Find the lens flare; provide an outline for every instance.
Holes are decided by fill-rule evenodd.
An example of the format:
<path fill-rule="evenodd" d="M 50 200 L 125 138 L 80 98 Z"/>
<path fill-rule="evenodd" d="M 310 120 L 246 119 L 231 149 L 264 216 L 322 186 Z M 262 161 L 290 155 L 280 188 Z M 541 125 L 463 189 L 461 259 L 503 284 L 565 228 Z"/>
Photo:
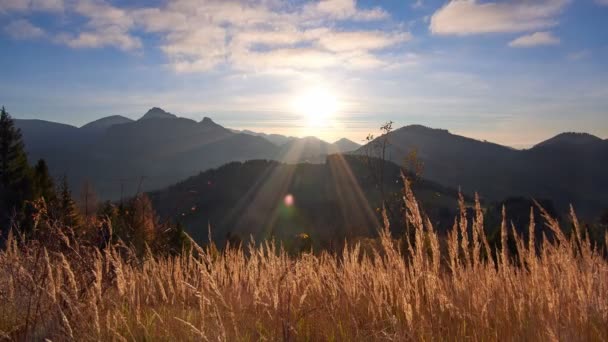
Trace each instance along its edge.
<path fill-rule="evenodd" d="M 292 207 L 294 204 L 294 200 L 295 202 L 294 196 L 291 194 L 287 194 L 284 198 L 283 203 L 284 201 L 285 206 L 290 207 Z"/>

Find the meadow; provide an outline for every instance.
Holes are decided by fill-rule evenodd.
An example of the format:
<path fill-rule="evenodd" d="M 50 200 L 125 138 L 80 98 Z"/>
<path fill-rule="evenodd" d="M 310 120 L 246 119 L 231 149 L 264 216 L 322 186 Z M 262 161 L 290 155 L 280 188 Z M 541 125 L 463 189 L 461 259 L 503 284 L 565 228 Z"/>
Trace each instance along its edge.
<path fill-rule="evenodd" d="M 483 211 L 478 201 L 470 218 L 462 199 L 460 214 L 446 238 L 440 237 L 424 214 L 407 183 L 403 193 L 411 237 L 391 237 L 386 219 L 374 244 L 363 247 L 360 243 L 348 243 L 340 253 L 318 251 L 290 254 L 271 241 L 219 249 L 212 245 L 201 247 L 192 242 L 180 255 L 135 254 L 132 249 L 119 241 L 105 246 L 96 246 L 81 241 L 74 230 L 58 226 L 44 239 L 24 241 L 12 233 L 0 255 L 0 339 L 15 340 L 83 341 L 96 340 L 136 341 L 150 340 L 291 341 L 453 340 L 550 341 L 608 341 L 608 263 L 606 257 L 607 235 L 603 246 L 592 244 L 572 209 L 570 220 L 573 228 L 566 234 L 557 221 L 543 211 L 544 222 L 531 222 L 526 240 L 503 216 L 499 246 L 490 246 L 484 232 Z M 553 232 L 540 241 L 535 240 L 534 230 L 543 223 Z"/>

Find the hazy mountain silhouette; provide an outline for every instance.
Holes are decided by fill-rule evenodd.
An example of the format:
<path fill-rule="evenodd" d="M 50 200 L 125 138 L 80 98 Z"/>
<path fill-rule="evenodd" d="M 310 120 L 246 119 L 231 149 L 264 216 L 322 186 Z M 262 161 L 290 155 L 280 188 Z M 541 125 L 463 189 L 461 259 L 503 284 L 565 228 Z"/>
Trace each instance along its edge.
<path fill-rule="evenodd" d="M 333 143 L 329 143 L 318 138 L 314 137 L 307 137 L 301 138 L 276 134 L 268 134 L 255 132 L 248 130 L 244 130 L 242 131 L 234 131 L 237 132 L 262 137 L 286 150 L 292 146 L 298 146 L 305 145 L 305 157 L 300 160 L 305 160 L 313 158 L 318 159 L 319 155 L 323 160 L 323 156 L 329 153 L 356 151 L 361 145 L 354 142 L 348 139 L 343 138 Z"/>
<path fill-rule="evenodd" d="M 80 128 L 89 132 L 102 133 L 106 130 L 112 126 L 122 124 L 133 122 L 133 120 L 119 115 L 113 115 L 96 120 L 85 125 Z"/>
<path fill-rule="evenodd" d="M 19 119 L 15 121 L 16 126 L 20 129 L 25 142 L 29 158 L 33 161 L 35 161 L 41 158 L 46 158 L 49 154 L 60 153 L 64 157 L 77 152 L 82 144 L 87 144 L 93 139 L 90 135 L 76 127 L 70 125 L 40 120 Z M 65 161 L 65 158 L 60 159 Z"/>
<path fill-rule="evenodd" d="M 286 143 L 293 140 L 297 139 L 299 138 L 294 137 L 277 134 L 268 134 L 250 131 L 251 130 L 244 130 L 242 131 L 235 131 L 237 132 L 262 137 L 278 146 L 284 145 Z"/>
<path fill-rule="evenodd" d="M 167 112 L 162 109 L 157 107 L 152 107 L 148 112 L 142 116 L 139 120 L 156 119 L 173 119 L 177 118 L 177 116 L 168 112 Z"/>
<path fill-rule="evenodd" d="M 262 138 L 244 134 L 236 134 L 215 123 L 208 117 L 199 122 L 178 117 L 156 107 L 149 110 L 143 117 L 136 121 L 117 116 L 100 119 L 78 128 L 72 126 L 37 120 L 16 120 L 17 127 L 22 129 L 27 150 L 31 159 L 45 158 L 55 176 L 67 174 L 76 192 L 84 180 L 91 180 L 102 198 L 117 198 L 123 195 L 132 195 L 137 191 L 147 190 L 164 187 L 211 167 L 217 167 L 231 161 L 255 159 L 270 159 L 277 155 L 278 147 Z"/>
<path fill-rule="evenodd" d="M 356 143 L 351 140 L 344 138 L 341 139 L 333 143 L 334 146 L 336 146 L 338 151 L 343 153 L 345 152 L 349 152 L 354 151 L 361 147 L 361 144 Z"/>
<path fill-rule="evenodd" d="M 413 124 L 396 130 L 389 134 L 390 145 L 388 149 L 389 159 L 400 164 L 410 152 L 415 150 L 420 161 L 424 163 L 424 177 L 451 187 L 459 187 L 468 192 L 476 192 L 488 199 L 499 200 L 511 196 L 520 196 L 553 199 L 560 211 L 567 210 L 569 203 L 574 204 L 579 214 L 593 216 L 608 204 L 608 177 L 605 177 L 605 171 L 608 167 L 608 142 L 587 134 L 564 133 L 543 142 L 528 150 L 517 150 L 496 144 L 455 135 L 446 130 L 434 129 Z M 357 153 L 364 154 L 373 146 L 369 144 L 360 148 Z"/>
<path fill-rule="evenodd" d="M 295 163 L 301 161 L 316 163 L 323 163 L 326 155 L 338 152 L 337 148 L 333 145 L 315 137 L 305 137 L 303 138 L 294 139 L 281 146 L 277 159 L 278 160 L 289 163 Z"/>

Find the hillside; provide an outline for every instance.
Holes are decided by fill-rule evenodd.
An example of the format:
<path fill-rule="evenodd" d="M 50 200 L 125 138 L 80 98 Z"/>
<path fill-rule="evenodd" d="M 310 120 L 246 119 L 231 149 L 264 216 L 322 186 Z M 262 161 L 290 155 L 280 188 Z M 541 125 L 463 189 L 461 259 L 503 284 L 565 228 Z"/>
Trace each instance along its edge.
<path fill-rule="evenodd" d="M 446 130 L 434 129 L 417 125 L 413 125 L 398 129 L 390 133 L 388 137 L 390 144 L 388 151 L 389 160 L 401 164 L 410 151 L 416 151 L 419 159 L 424 165 L 424 177 L 430 180 L 471 193 L 478 192 L 487 199 L 497 201 L 510 196 L 519 196 L 552 199 L 560 212 L 566 211 L 570 203 L 574 204 L 580 215 L 596 219 L 599 211 L 608 206 L 608 177 L 603 176 L 608 166 L 608 142 L 588 135 L 579 135 L 565 134 L 545 141 L 528 150 L 517 150 L 496 144 L 455 135 Z M 364 154 L 372 148 L 372 143 L 360 148 L 356 153 Z"/>
<path fill-rule="evenodd" d="M 546 140 L 534 146 L 535 148 L 551 146 L 578 145 L 589 145 L 598 143 L 602 141 L 599 137 L 586 133 L 567 132 L 559 134 L 552 138 Z"/>
<path fill-rule="evenodd" d="M 293 165 L 261 160 L 242 163 L 232 163 L 197 175 L 164 190 L 150 193 L 150 197 L 162 218 L 168 220 L 179 220 L 197 241 L 204 241 L 207 237 L 207 224 L 211 226 L 214 240 L 222 241 L 229 232 L 247 239 L 250 234 L 258 240 L 272 236 L 288 239 L 296 234 L 305 233 L 318 243 L 332 241 L 340 244 L 345 237 L 366 236 L 375 236 L 379 223 L 380 196 L 362 160 L 355 156 L 332 155 L 322 164 L 299 164 Z M 432 182 L 422 180 L 413 184 L 419 199 L 431 209 L 430 215 L 441 230 L 451 227 L 455 213 L 457 192 Z M 385 186 L 391 199 L 393 218 L 397 233 L 401 228 L 401 184 L 398 166 L 387 162 L 385 181 Z M 293 206 L 285 202 L 287 195 L 293 196 Z"/>

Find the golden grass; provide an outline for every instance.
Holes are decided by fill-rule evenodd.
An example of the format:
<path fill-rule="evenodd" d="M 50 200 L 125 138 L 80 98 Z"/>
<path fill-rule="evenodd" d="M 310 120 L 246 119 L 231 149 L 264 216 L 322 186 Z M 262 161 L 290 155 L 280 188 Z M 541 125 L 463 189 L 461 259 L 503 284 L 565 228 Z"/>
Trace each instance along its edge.
<path fill-rule="evenodd" d="M 408 219 L 415 230 L 414 239 L 403 252 L 388 234 L 388 221 L 379 236 L 379 248 L 365 253 L 358 244 L 346 246 L 340 255 L 306 253 L 294 258 L 270 243 L 219 252 L 214 247 L 203 248 L 196 246 L 181 256 L 156 257 L 148 253 L 143 260 L 135 257 L 124 245 L 118 244 L 101 250 L 79 244 L 76 238 L 63 236 L 60 248 L 48 248 L 41 240 L 20 244 L 10 237 L 6 250 L 0 252 L 0 338 L 19 340 L 167 340 L 223 340 L 346 341 L 399 340 L 608 341 L 608 263 L 589 242 L 572 212 L 575 233 L 569 238 L 563 234 L 556 221 L 545 214 L 546 225 L 554 232 L 555 239 L 541 241 L 538 253 L 534 250 L 534 240 L 524 241 L 503 221 L 501 240 L 515 239 L 518 255 L 510 255 L 506 248 L 498 248 L 493 259 L 493 246 L 489 246 L 483 230 L 483 213 L 478 203 L 474 217 L 467 218 L 464 209 L 442 247 L 430 221 L 423 216 L 410 189 L 406 186 L 404 193 Z"/>

